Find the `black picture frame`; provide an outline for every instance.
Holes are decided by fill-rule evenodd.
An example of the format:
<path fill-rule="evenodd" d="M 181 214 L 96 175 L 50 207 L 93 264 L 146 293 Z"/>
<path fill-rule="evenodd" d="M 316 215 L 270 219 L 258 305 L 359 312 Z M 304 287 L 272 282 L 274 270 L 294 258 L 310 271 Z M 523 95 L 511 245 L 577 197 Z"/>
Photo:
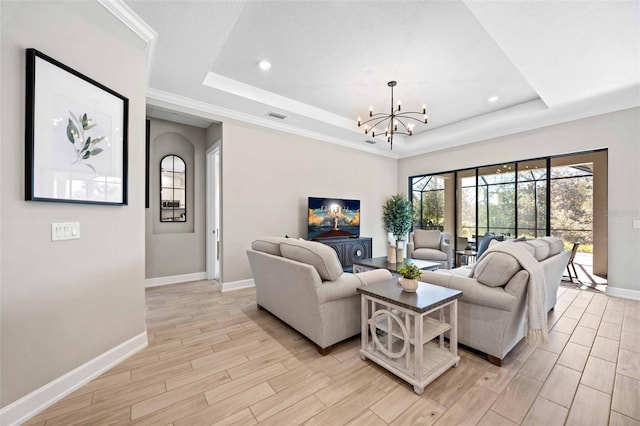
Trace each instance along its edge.
<path fill-rule="evenodd" d="M 25 201 L 37 201 L 111 205 L 128 205 L 128 99 L 111 89 L 33 48 L 28 48 L 26 52 L 25 176 Z"/>

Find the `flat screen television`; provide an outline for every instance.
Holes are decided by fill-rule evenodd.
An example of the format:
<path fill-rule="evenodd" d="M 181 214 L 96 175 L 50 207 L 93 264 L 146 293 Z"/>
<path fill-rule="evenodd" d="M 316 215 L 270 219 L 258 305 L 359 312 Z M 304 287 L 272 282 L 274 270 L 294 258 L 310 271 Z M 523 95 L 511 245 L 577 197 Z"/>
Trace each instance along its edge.
<path fill-rule="evenodd" d="M 359 237 L 360 231 L 360 201 L 334 198 L 330 198 L 308 197 L 308 239 L 337 238 L 335 237 L 352 238 Z"/>

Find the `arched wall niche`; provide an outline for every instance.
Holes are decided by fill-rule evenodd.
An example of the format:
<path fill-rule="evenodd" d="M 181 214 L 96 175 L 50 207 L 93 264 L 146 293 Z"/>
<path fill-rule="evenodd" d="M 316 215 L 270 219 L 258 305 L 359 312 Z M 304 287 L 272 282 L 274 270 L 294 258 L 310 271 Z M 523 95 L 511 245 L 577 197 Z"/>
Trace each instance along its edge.
<path fill-rule="evenodd" d="M 189 139 L 180 133 L 169 131 L 160 134 L 152 140 L 153 152 L 151 160 L 151 188 L 152 198 L 150 206 L 153 210 L 153 234 L 172 233 L 194 233 L 194 227 L 194 176 L 195 146 Z M 163 158 L 170 155 L 175 155 L 180 157 L 185 162 L 186 168 L 186 222 L 160 222 L 161 213 L 160 178 L 160 164 Z"/>

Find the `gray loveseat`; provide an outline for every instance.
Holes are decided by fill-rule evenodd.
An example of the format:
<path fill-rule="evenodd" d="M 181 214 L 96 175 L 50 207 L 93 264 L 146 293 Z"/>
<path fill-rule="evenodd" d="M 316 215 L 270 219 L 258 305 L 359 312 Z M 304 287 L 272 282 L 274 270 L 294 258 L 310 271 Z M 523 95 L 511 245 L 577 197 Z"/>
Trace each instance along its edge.
<path fill-rule="evenodd" d="M 334 344 L 360 333 L 360 298 L 356 289 L 365 284 L 391 279 L 391 273 L 385 269 L 375 270 L 356 274 L 344 273 L 336 253 L 333 248 L 321 243 L 290 238 L 266 237 L 254 241 L 247 253 L 256 288 L 256 300 L 259 308 L 265 309 L 288 324 L 316 344 L 321 355 L 327 354 Z"/>
<path fill-rule="evenodd" d="M 527 288 L 530 273 L 512 264 L 502 256 L 484 260 L 484 253 L 475 265 L 454 269 L 449 271 L 423 272 L 421 276 L 422 281 L 463 291 L 463 294 L 458 304 L 458 342 L 487 354 L 492 363 L 501 365 L 503 359 L 524 336 Z M 570 251 L 565 251 L 561 240 L 551 237 L 520 242 L 537 261 L 544 271 L 547 297 L 545 311 L 553 310 L 559 285 L 570 255 Z M 494 241 L 492 245 L 501 243 Z"/>

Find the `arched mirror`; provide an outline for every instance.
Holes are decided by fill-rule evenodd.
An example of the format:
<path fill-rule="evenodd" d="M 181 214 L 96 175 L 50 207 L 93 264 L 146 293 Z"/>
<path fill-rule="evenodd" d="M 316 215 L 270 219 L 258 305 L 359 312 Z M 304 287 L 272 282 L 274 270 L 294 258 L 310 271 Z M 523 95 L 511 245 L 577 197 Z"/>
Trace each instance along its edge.
<path fill-rule="evenodd" d="M 160 222 L 186 222 L 186 166 L 184 160 L 180 157 L 176 155 L 167 155 L 161 160 L 160 169 L 161 195 Z"/>

